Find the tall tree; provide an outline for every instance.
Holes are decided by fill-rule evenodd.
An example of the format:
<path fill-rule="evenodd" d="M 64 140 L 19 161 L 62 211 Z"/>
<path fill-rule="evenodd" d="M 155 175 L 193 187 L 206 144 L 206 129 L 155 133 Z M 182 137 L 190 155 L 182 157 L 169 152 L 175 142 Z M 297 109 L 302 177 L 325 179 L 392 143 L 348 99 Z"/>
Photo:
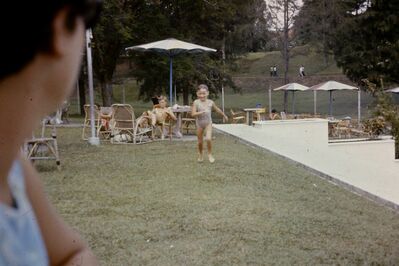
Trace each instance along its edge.
<path fill-rule="evenodd" d="M 301 8 L 295 20 L 294 28 L 298 35 L 298 40 L 303 43 L 310 43 L 314 46 L 319 48 L 323 54 L 325 67 L 329 65 L 329 58 L 332 54 L 332 49 L 335 45 L 335 35 L 339 26 L 341 25 L 347 16 L 347 11 L 357 6 L 359 9 L 359 3 L 355 0 L 348 0 L 344 1 L 340 0 L 304 0 Z"/>
<path fill-rule="evenodd" d="M 397 143 L 397 153 L 399 153 L 399 111 L 396 106 L 391 105 L 387 98 L 387 94 L 383 92 L 385 85 L 390 84 L 399 84 L 399 0 L 365 0 L 361 1 L 353 1 L 346 11 L 346 20 L 342 23 L 336 36 L 336 45 L 334 48 L 335 57 L 339 67 L 340 65 L 348 77 L 355 82 L 365 85 L 364 88 L 368 90 L 377 97 L 377 113 L 385 116 L 388 121 L 392 123 L 392 132 L 396 139 Z"/>
<path fill-rule="evenodd" d="M 112 103 L 113 92 L 112 81 L 118 59 L 124 47 L 129 40 L 131 40 L 132 29 L 131 25 L 134 23 L 133 18 L 129 11 L 132 2 L 128 0 L 109 0 L 103 2 L 103 11 L 98 24 L 95 28 L 93 34 L 93 61 L 96 80 L 100 83 L 103 106 L 110 106 Z"/>
<path fill-rule="evenodd" d="M 339 66 L 343 67 L 344 72 L 355 82 L 359 82 L 363 79 L 367 79 L 371 82 L 379 84 L 382 77 L 386 83 L 392 82 L 399 83 L 399 10 L 399 0 L 381 0 L 377 1 L 365 0 L 363 1 L 356 1 L 347 11 L 347 17 L 344 23 L 340 27 L 335 39 L 336 43 L 334 47 L 335 57 Z"/>
<path fill-rule="evenodd" d="M 295 32 L 293 29 L 295 18 L 299 10 L 300 6 L 300 2 L 297 0 L 274 0 L 269 2 L 268 9 L 271 16 L 273 20 L 273 26 L 275 31 L 279 37 L 280 43 L 280 48 L 282 53 L 284 64 L 284 84 L 289 82 L 288 74 L 290 59 L 291 55 L 290 52 L 294 45 L 296 38 Z M 287 109 L 288 92 L 286 90 L 284 93 L 284 111 L 288 110 Z"/>

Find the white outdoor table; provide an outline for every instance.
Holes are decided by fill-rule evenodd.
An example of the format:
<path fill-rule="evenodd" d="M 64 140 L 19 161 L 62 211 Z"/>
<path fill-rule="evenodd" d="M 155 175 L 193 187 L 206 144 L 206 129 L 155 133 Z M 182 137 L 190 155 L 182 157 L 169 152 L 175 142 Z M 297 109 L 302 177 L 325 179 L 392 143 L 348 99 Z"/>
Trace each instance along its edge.
<path fill-rule="evenodd" d="M 172 112 L 176 114 L 177 121 L 173 131 L 176 137 L 181 138 L 183 137 L 183 135 L 180 130 L 181 129 L 182 119 L 182 114 L 185 113 L 191 112 L 191 106 L 180 106 L 176 108 L 171 108 Z"/>
<path fill-rule="evenodd" d="M 264 110 L 264 108 L 244 108 L 243 111 L 246 112 L 246 124 L 249 125 L 250 125 L 250 113 L 254 113 L 255 112 Z"/>

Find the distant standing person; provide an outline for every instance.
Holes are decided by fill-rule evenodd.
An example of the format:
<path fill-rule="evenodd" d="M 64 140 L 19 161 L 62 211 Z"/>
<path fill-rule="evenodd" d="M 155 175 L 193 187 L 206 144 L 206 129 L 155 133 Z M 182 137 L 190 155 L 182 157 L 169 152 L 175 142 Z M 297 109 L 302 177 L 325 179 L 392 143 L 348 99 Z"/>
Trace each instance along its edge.
<path fill-rule="evenodd" d="M 273 68 L 273 72 L 275 77 L 277 77 L 277 75 L 278 77 L 277 70 L 276 64 Z"/>
<path fill-rule="evenodd" d="M 303 65 L 301 65 L 299 69 L 299 73 L 300 77 L 304 77 L 305 75 L 305 69 Z"/>
<path fill-rule="evenodd" d="M 273 77 L 274 75 L 274 68 L 272 65 L 270 68 L 270 76 Z"/>

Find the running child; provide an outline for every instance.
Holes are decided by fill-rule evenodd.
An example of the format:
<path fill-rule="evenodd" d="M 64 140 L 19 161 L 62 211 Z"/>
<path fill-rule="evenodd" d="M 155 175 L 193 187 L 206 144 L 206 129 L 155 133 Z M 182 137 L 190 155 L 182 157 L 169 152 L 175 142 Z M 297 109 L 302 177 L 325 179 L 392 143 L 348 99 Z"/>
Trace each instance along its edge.
<path fill-rule="evenodd" d="M 194 101 L 191 114 L 196 120 L 197 131 L 198 145 L 198 162 L 203 162 L 203 136 L 205 132 L 205 139 L 207 143 L 208 158 L 211 163 L 216 162 L 212 154 L 212 142 L 211 144 L 212 136 L 212 119 L 211 117 L 212 109 L 224 117 L 226 122 L 229 118 L 219 109 L 213 101 L 208 99 L 209 94 L 209 90 L 207 86 L 203 84 L 198 86 L 197 93 L 197 97 L 199 98 Z"/>

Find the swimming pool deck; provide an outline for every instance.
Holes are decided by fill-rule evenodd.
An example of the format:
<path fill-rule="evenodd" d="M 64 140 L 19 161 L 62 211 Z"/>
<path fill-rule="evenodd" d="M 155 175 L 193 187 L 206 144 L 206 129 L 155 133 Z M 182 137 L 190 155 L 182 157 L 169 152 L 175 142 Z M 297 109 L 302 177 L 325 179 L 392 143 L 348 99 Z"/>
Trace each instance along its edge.
<path fill-rule="evenodd" d="M 239 124 L 215 124 L 214 129 L 237 138 L 243 142 L 258 148 L 265 149 L 304 166 L 313 172 L 320 176 L 377 202 L 399 210 L 399 160 L 394 159 L 394 140 L 387 138 L 378 141 L 360 140 L 332 142 L 328 140 L 328 121 L 323 119 L 310 119 L 306 120 L 266 121 L 250 126 Z"/>

